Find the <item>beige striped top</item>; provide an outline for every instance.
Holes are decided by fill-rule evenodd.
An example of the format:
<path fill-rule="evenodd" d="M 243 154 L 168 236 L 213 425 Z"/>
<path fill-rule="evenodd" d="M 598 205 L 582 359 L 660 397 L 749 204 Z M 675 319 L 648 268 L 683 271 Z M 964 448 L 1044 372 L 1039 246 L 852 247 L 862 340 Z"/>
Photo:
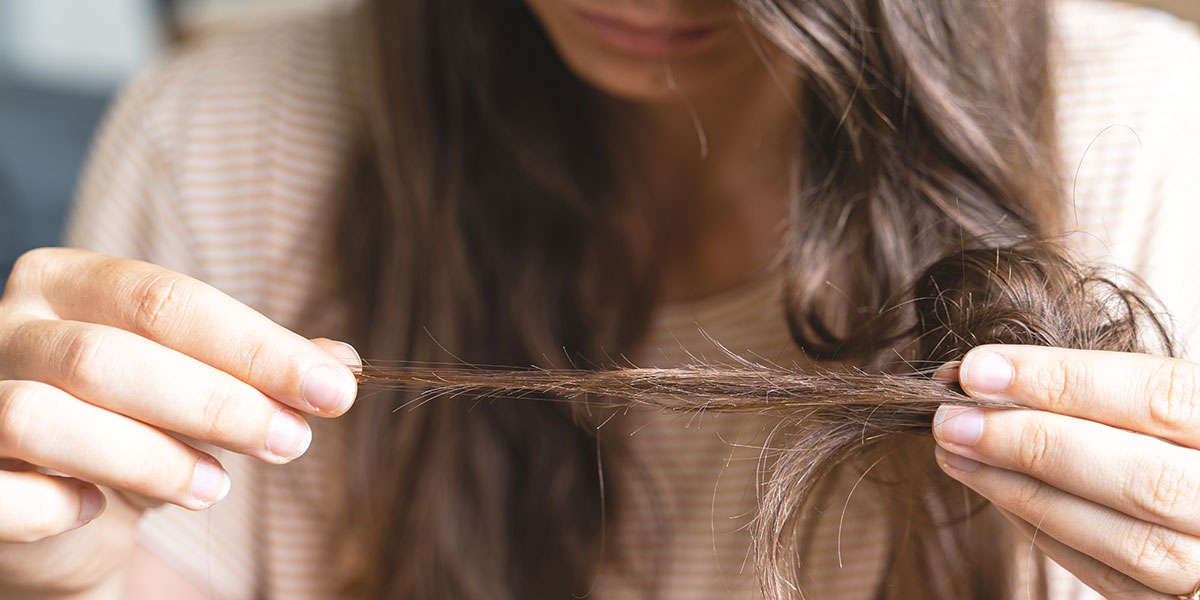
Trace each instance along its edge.
<path fill-rule="evenodd" d="M 305 335 L 339 337 L 344 315 L 329 287 L 333 188 L 354 119 L 347 16 L 337 12 L 240 27 L 169 57 L 132 82 L 109 117 L 97 142 L 68 232 L 71 244 L 112 254 L 142 258 L 202 279 Z M 1090 1 L 1058 5 L 1062 150 L 1074 201 L 1075 246 L 1087 256 L 1131 268 L 1155 288 L 1178 319 L 1180 334 L 1193 340 L 1200 297 L 1200 111 L 1200 41 L 1194 29 L 1158 12 Z M 654 564 L 663 598 L 752 598 L 757 594 L 747 562 L 746 519 L 753 509 L 761 424 L 739 416 L 635 414 L 607 425 L 629 434 L 644 484 L 630 492 L 613 544 Z M 326 598 L 330 593 L 327 510 L 323 491 L 336 483 L 339 467 L 325 430 L 339 427 L 337 422 L 315 423 L 314 443 L 305 457 L 285 467 L 269 467 L 230 453 L 218 454 L 234 479 L 228 499 L 203 514 L 165 506 L 143 518 L 140 542 L 214 597 L 238 600 L 257 597 Z M 647 366 L 681 364 L 692 355 L 721 356 L 713 340 L 742 355 L 787 364 L 800 358 L 784 328 L 777 279 L 765 276 L 699 302 L 660 307 L 634 362 Z M 877 495 L 843 493 L 820 521 L 802 587 L 813 598 L 870 598 L 880 580 L 883 539 Z M 646 597 L 648 569 L 630 570 L 607 560 L 601 569 L 592 597 L 611 599 Z M 1056 598 L 1086 597 L 1083 585 L 1058 572 Z"/>

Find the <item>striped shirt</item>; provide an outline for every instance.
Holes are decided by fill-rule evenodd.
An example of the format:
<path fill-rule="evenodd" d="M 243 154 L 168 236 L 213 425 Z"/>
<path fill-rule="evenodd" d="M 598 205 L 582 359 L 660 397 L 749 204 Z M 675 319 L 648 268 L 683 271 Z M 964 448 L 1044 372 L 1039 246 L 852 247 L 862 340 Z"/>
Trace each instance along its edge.
<path fill-rule="evenodd" d="M 288 327 L 310 336 L 341 337 L 347 316 L 335 293 L 332 242 L 337 178 L 349 153 L 357 82 L 347 13 L 337 12 L 294 17 L 284 22 L 251 24 L 205 39 L 155 65 L 128 86 L 103 127 L 84 178 L 68 233 L 70 244 L 114 255 L 142 258 L 204 280 Z M 1200 93 L 1200 39 L 1193 28 L 1163 14 L 1119 4 L 1066 0 L 1056 6 L 1056 55 L 1062 154 L 1073 203 L 1070 242 L 1086 258 L 1123 265 L 1148 282 L 1172 311 L 1180 337 L 1194 341 L 1200 300 Z M 603 561 L 592 597 L 604 599 L 639 598 L 655 580 L 663 598 L 753 598 L 758 594 L 748 560 L 747 520 L 754 510 L 762 422 L 734 415 L 675 415 L 635 412 L 606 426 L 628 435 L 639 483 L 629 485 L 613 543 L 622 555 L 646 557 L 645 561 Z M 286 466 L 270 466 L 230 453 L 217 454 L 235 482 L 227 499 L 207 512 L 193 513 L 170 506 L 154 510 L 142 519 L 139 535 L 142 544 L 215 598 L 331 598 L 330 514 L 332 499 L 325 494 L 342 469 L 334 446 L 341 427 L 337 420 L 314 422 L 314 442 L 306 456 Z M 803 359 L 786 334 L 778 278 L 767 275 L 703 300 L 657 307 L 646 339 L 631 358 L 641 366 L 666 366 L 722 356 L 716 342 L 737 354 L 787 365 Z M 886 529 L 880 525 L 880 498 L 866 490 L 850 494 L 850 480 L 823 517 L 809 524 L 816 533 L 801 585 L 809 598 L 872 598 L 882 575 Z M 1093 593 L 1060 568 L 1054 571 L 1054 598 L 1084 598 Z"/>

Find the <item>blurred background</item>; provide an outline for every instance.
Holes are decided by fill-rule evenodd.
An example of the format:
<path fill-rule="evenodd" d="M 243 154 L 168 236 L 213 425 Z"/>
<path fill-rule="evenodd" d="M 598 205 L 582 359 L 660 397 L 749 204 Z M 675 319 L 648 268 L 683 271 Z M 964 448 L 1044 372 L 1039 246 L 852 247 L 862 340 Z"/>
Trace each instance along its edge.
<path fill-rule="evenodd" d="M 27 249 L 58 244 L 60 232 L 90 140 L 110 101 L 125 80 L 177 40 L 235 20 L 266 18 L 283 12 L 319 9 L 321 5 L 345 0 L 0 0 L 0 290 L 14 259 Z"/>
<path fill-rule="evenodd" d="M 14 258 L 29 248 L 58 244 L 62 222 L 92 135 L 111 98 L 127 78 L 171 44 L 229 21 L 269 17 L 286 12 L 318 9 L 324 4 L 354 0 L 0 0 L 0 289 Z M 1138 0 L 1142 3 L 1200 22 L 1200 0 Z"/>

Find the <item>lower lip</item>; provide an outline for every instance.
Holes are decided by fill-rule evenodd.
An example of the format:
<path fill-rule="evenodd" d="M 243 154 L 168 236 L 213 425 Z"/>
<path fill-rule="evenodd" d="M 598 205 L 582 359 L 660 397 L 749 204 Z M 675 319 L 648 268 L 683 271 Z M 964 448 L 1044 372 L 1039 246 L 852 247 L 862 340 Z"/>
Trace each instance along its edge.
<path fill-rule="evenodd" d="M 641 28 L 630 26 L 618 21 L 573 8 L 572 12 L 588 32 L 602 43 L 618 53 L 640 58 L 663 58 L 685 54 L 699 49 L 719 32 L 719 27 L 692 27 L 676 29 L 666 28 Z"/>

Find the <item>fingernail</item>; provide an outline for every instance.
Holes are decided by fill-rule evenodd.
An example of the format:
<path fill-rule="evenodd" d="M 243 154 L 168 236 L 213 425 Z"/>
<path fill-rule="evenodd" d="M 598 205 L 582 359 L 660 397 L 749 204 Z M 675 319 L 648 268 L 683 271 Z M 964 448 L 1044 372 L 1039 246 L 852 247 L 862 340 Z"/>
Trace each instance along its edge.
<path fill-rule="evenodd" d="M 204 506 L 209 506 L 218 502 L 228 494 L 231 484 L 228 474 L 212 460 L 206 457 L 202 457 L 198 461 L 194 470 L 191 486 L 191 492 L 194 498 Z"/>
<path fill-rule="evenodd" d="M 946 443 L 963 446 L 971 446 L 977 443 L 982 436 L 984 425 L 984 413 L 978 408 L 947 405 L 941 405 L 934 416 L 934 433 L 937 438 Z"/>
<path fill-rule="evenodd" d="M 935 451 L 937 460 L 940 466 L 944 469 L 966 473 L 970 473 L 974 471 L 979 467 L 980 463 L 976 461 L 950 452 L 938 446 Z"/>
<path fill-rule="evenodd" d="M 99 490 L 93 487 L 82 487 L 80 491 L 80 509 L 78 518 L 80 524 L 84 524 L 96 518 L 103 510 L 106 504 L 106 499 L 103 493 Z"/>
<path fill-rule="evenodd" d="M 356 382 L 344 372 L 336 370 L 327 366 L 319 366 L 310 370 L 303 383 L 302 389 L 304 401 L 311 406 L 324 412 L 339 413 L 344 411 L 351 400 Z"/>
<path fill-rule="evenodd" d="M 958 381 L 958 375 L 959 361 L 945 363 L 936 369 L 931 378 L 935 381 L 946 383 L 953 383 Z"/>
<path fill-rule="evenodd" d="M 1003 392 L 1010 384 L 1014 375 L 1014 370 L 1010 361 L 1005 357 L 995 352 L 984 350 L 974 350 L 967 355 L 960 369 L 960 380 L 965 390 L 982 394 L 995 394 Z"/>
<path fill-rule="evenodd" d="M 354 347 L 345 342 L 335 341 L 336 345 L 329 350 L 355 373 L 361 373 L 362 369 L 362 361 L 360 355 Z"/>
<path fill-rule="evenodd" d="M 266 442 L 266 449 L 281 461 L 291 460 L 303 454 L 311 442 L 311 429 L 300 417 L 288 411 L 280 410 L 270 420 Z"/>

